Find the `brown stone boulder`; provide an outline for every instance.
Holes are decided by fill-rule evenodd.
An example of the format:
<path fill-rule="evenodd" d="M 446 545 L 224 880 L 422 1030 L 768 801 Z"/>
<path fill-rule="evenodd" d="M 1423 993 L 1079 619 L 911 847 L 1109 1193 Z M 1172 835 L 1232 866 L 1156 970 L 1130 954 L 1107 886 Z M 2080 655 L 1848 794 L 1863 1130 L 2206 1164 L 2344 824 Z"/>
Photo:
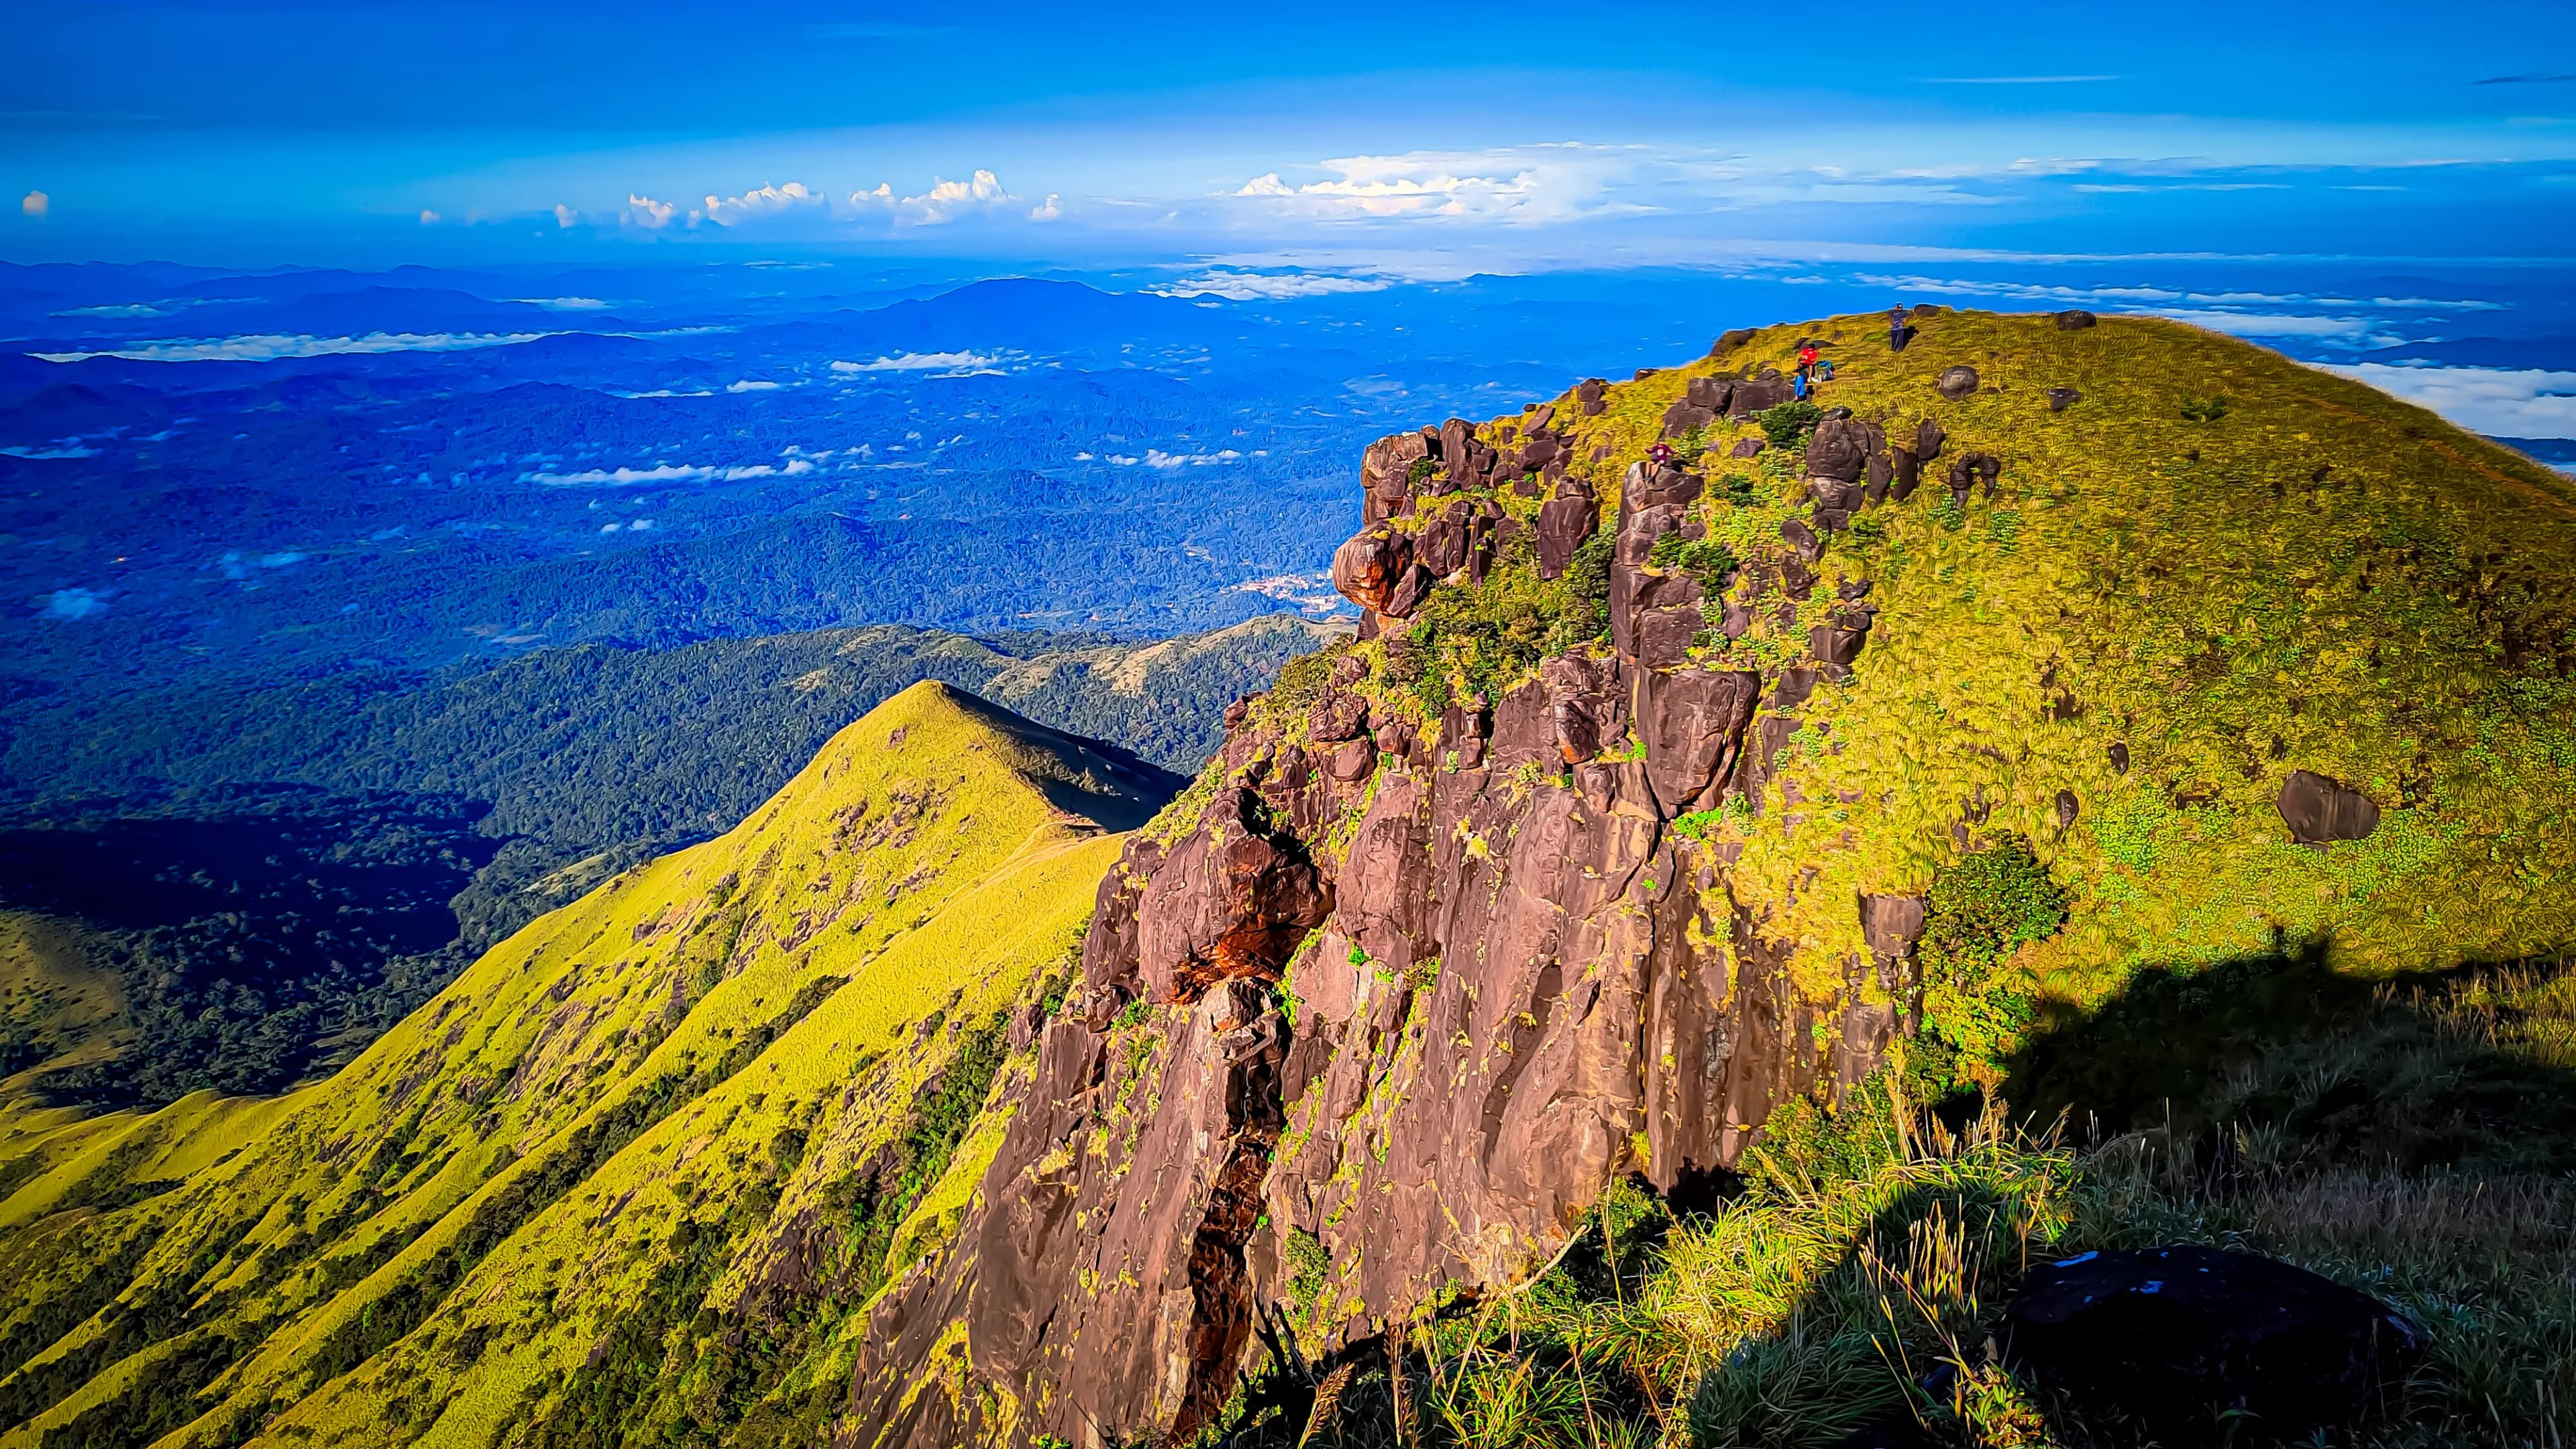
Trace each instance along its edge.
<path fill-rule="evenodd" d="M 1919 485 L 1921 459 L 1915 451 L 1896 447 L 1891 454 L 1891 480 L 1888 494 L 1899 503 L 1908 500 Z"/>
<path fill-rule="evenodd" d="M 1901 960 L 1910 957 L 1926 930 L 1926 902 L 1920 897 L 1864 894 L 1859 899 L 1859 916 L 1865 942 L 1874 953 L 1885 960 Z"/>
<path fill-rule="evenodd" d="M 1866 642 L 1866 629 L 1823 624 L 1815 627 L 1809 633 L 1809 647 L 1827 676 L 1838 680 L 1850 677 L 1851 669 Z"/>
<path fill-rule="evenodd" d="M 1579 546 L 1598 529 L 1599 505 L 1589 496 L 1575 494 L 1556 498 L 1541 505 L 1536 522 L 1536 542 L 1540 577 L 1551 580 L 1563 576 Z"/>
<path fill-rule="evenodd" d="M 1716 411 L 1683 398 L 1671 404 L 1663 415 L 1661 436 L 1666 439 L 1678 438 L 1694 429 L 1707 427 L 1713 423 L 1718 415 Z"/>
<path fill-rule="evenodd" d="M 1805 521 L 1793 517 L 1783 522 L 1780 531 L 1783 540 L 1789 543 L 1801 560 L 1812 563 L 1821 558 L 1824 546 L 1817 534 Z"/>
<path fill-rule="evenodd" d="M 1405 513 L 1411 489 L 1410 472 L 1413 464 L 1429 456 L 1429 445 L 1419 430 L 1383 437 L 1364 451 L 1362 468 L 1364 493 L 1363 526 Z"/>
<path fill-rule="evenodd" d="M 1914 451 L 1921 462 L 1929 462 L 1937 458 L 1947 438 L 1946 431 L 1935 421 L 1925 418 L 1917 427 L 1914 442 Z"/>
<path fill-rule="evenodd" d="M 1793 387 L 1789 381 L 1774 376 L 1770 378 L 1758 378 L 1735 383 L 1730 395 L 1727 415 L 1739 419 L 1793 400 Z"/>
<path fill-rule="evenodd" d="M 1351 784 L 1367 777 L 1375 767 L 1377 752 L 1373 740 L 1363 737 L 1348 740 L 1335 748 L 1327 758 L 1326 773 L 1337 782 Z"/>
<path fill-rule="evenodd" d="M 1640 611 L 1635 628 L 1635 656 L 1638 663 L 1650 669 L 1678 667 L 1688 661 L 1688 650 L 1708 626 L 1702 609 L 1695 604 Z"/>
<path fill-rule="evenodd" d="M 1821 421 L 1807 448 L 1806 467 L 1811 476 L 1849 482 L 1861 479 L 1875 445 L 1867 424 L 1846 416 Z"/>
<path fill-rule="evenodd" d="M 1981 382 L 1975 368 L 1964 365 L 1955 365 L 1944 370 L 1935 381 L 1936 388 L 1944 398 L 1954 401 L 1960 400 L 1976 392 Z"/>
<path fill-rule="evenodd" d="M 1690 378 L 1686 385 L 1685 400 L 1694 406 L 1707 409 L 1713 414 L 1726 412 L 1734 384 L 1732 380 L 1718 377 L 1703 376 Z"/>
<path fill-rule="evenodd" d="M 2293 771 L 2282 787 L 2277 800 L 2278 811 L 2297 843 L 2315 845 L 2366 838 L 2376 830 L 2381 814 L 2379 807 L 2359 790 L 2323 775 L 2303 769 Z"/>
<path fill-rule="evenodd" d="M 2081 330 L 2093 327 L 2097 322 L 2096 315 L 2087 310 L 2071 309 L 2055 313 L 2054 319 L 2057 329 L 2063 331 Z"/>
<path fill-rule="evenodd" d="M 1664 670 L 1640 670 L 1636 685 L 1635 732 L 1645 747 L 1647 776 L 1655 798 L 1666 818 L 1713 805 L 1735 762 L 1761 690 L 1760 676 L 1748 671 Z"/>
<path fill-rule="evenodd" d="M 2067 407 L 2081 401 L 2081 393 L 2076 389 L 2069 387 L 2050 387 L 2045 392 L 2051 413 L 2063 412 Z"/>
<path fill-rule="evenodd" d="M 1752 340 L 1758 334 L 1755 328 L 1739 328 L 1725 331 L 1714 341 L 1710 350 L 1710 356 L 1723 355 Z"/>
<path fill-rule="evenodd" d="M 1336 590 L 1361 608 L 1385 613 L 1385 606 L 1412 561 L 1413 545 L 1409 537 L 1380 521 L 1343 543 L 1334 556 L 1332 573 Z"/>
<path fill-rule="evenodd" d="M 1385 607 L 1378 612 L 1392 618 L 1409 618 L 1437 585 L 1439 579 L 1417 563 L 1405 571 L 1389 594 Z"/>
<path fill-rule="evenodd" d="M 1357 738 L 1366 732 L 1369 713 L 1368 700 L 1359 694 L 1336 690 L 1316 702 L 1308 711 L 1308 733 L 1311 740 L 1319 744 L 1333 744 Z"/>
<path fill-rule="evenodd" d="M 1465 565 L 1470 533 L 1470 507 L 1465 500 L 1450 504 L 1445 511 L 1425 524 L 1414 543 L 1414 560 L 1436 578 L 1445 578 Z"/>
<path fill-rule="evenodd" d="M 1968 452 L 1954 460 L 1947 477 L 1947 484 L 1954 501 L 1964 503 L 1972 490 L 1981 483 L 1986 497 L 1991 500 L 1997 492 L 2002 464 L 1994 455 L 1981 452 Z"/>

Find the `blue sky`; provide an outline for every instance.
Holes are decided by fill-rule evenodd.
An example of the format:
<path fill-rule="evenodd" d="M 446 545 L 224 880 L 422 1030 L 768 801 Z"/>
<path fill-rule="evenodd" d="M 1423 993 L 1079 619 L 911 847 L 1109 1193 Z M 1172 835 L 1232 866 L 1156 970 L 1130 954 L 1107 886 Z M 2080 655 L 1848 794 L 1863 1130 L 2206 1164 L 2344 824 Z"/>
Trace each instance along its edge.
<path fill-rule="evenodd" d="M 0 220 L 0 258 L 19 261 L 158 257 L 234 264 L 504 261 L 649 256 L 648 248 L 978 256 L 1087 264 L 1206 257 L 1413 274 L 1721 259 L 1737 251 L 1872 257 L 2180 253 L 2564 258 L 2576 229 L 2576 7 L 2565 4 L 2162 6 L 2094 19 L 2073 6 L 1128 6 L 971 6 L 552 4 L 44 4 L 7 0 L 11 79 L 0 105 L 0 184 L 19 204 Z"/>

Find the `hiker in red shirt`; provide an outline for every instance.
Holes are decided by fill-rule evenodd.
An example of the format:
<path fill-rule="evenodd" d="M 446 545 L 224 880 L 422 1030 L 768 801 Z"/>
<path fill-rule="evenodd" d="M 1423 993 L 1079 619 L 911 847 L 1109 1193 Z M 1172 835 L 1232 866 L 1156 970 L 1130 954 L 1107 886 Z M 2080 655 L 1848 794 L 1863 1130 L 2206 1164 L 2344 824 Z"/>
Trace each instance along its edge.
<path fill-rule="evenodd" d="M 1802 374 L 1812 376 L 1820 357 L 1819 349 L 1813 343 L 1803 345 L 1798 354 L 1798 371 Z"/>

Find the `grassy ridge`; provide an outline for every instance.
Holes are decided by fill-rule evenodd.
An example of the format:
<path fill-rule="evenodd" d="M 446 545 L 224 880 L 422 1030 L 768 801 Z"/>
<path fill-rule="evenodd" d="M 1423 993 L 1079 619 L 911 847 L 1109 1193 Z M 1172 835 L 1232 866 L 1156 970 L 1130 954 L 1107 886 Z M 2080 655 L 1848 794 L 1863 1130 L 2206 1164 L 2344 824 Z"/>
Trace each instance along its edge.
<path fill-rule="evenodd" d="M 697 1288 L 729 1303 L 786 1236 L 829 1261 L 837 1236 L 809 1232 L 798 1206 L 831 1197 L 913 1127 L 927 1087 L 1064 953 L 1118 844 L 1101 826 L 1129 827 L 1161 802 L 1152 784 L 1072 742 L 935 684 L 911 688 L 843 732 L 770 804 L 722 838 L 632 870 L 515 935 L 331 1080 L 256 1107 L 264 1122 L 196 1099 L 125 1130 L 173 1132 L 207 1155 L 183 1161 L 103 1140 L 0 1202 L 8 1256 L 47 1267 L 7 1287 L 1 1445 L 240 1442 L 481 1443 L 537 1423 L 623 1317 L 650 1307 L 675 1264 L 714 1257 Z M 180 1130 L 187 1110 L 212 1114 L 198 1131 Z"/>

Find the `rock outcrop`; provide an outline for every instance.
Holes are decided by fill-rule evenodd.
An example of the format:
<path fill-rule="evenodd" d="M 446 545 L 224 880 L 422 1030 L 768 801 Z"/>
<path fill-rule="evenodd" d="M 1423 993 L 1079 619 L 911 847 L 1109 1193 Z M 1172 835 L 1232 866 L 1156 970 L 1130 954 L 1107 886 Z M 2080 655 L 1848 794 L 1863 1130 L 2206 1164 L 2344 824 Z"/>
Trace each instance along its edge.
<path fill-rule="evenodd" d="M 1500 1285 L 1557 1250 L 1608 1184 L 1631 1173 L 1673 1191 L 1728 1168 L 1781 1100 L 1858 1080 L 1900 1025 L 1923 910 L 1911 897 L 1855 899 L 1848 909 L 1865 940 L 1840 1003 L 1801 991 L 1761 928 L 1771 904 L 1730 882 L 1725 851 L 1674 828 L 1680 818 L 1755 800 L 1814 680 L 1849 676 L 1875 611 L 1852 587 L 1803 639 L 1814 657 L 1790 679 L 1695 658 L 1714 621 L 1740 636 L 1757 608 L 1795 611 L 1821 549 L 1802 522 L 1732 578 L 1659 565 L 1658 540 L 1698 537 L 1699 474 L 1639 464 L 1628 469 L 1609 530 L 1608 644 L 1555 654 L 1498 698 L 1469 697 L 1422 724 L 1371 710 L 1365 658 L 1338 658 L 1311 703 L 1237 714 L 1205 805 L 1168 838 L 1139 837 L 1102 887 L 1075 997 L 1042 1038 L 1035 1075 L 981 1184 L 982 1205 L 941 1272 L 910 1278 L 878 1307 L 851 1405 L 874 1445 L 1185 1436 L 1211 1420 L 1264 1336 L 1310 1358 L 1369 1335 L 1444 1289 Z M 1605 520 L 1589 481 L 1566 476 L 1550 407 L 1506 425 L 1397 434 L 1366 451 L 1363 527 L 1335 556 L 1335 582 L 1389 642 L 1444 577 L 1470 587 L 1521 532 L 1523 567 L 1557 580 Z M 1841 414 L 1806 451 L 1821 524 L 1837 528 L 1893 475 L 1883 428 Z M 1662 425 L 1700 428 L 1787 394 L 1778 383 L 1692 378 Z M 1442 499 L 1460 477 L 1530 475 L 1546 493 L 1526 527 L 1490 500 Z M 949 1351 L 980 1392 L 923 1393 Z"/>

